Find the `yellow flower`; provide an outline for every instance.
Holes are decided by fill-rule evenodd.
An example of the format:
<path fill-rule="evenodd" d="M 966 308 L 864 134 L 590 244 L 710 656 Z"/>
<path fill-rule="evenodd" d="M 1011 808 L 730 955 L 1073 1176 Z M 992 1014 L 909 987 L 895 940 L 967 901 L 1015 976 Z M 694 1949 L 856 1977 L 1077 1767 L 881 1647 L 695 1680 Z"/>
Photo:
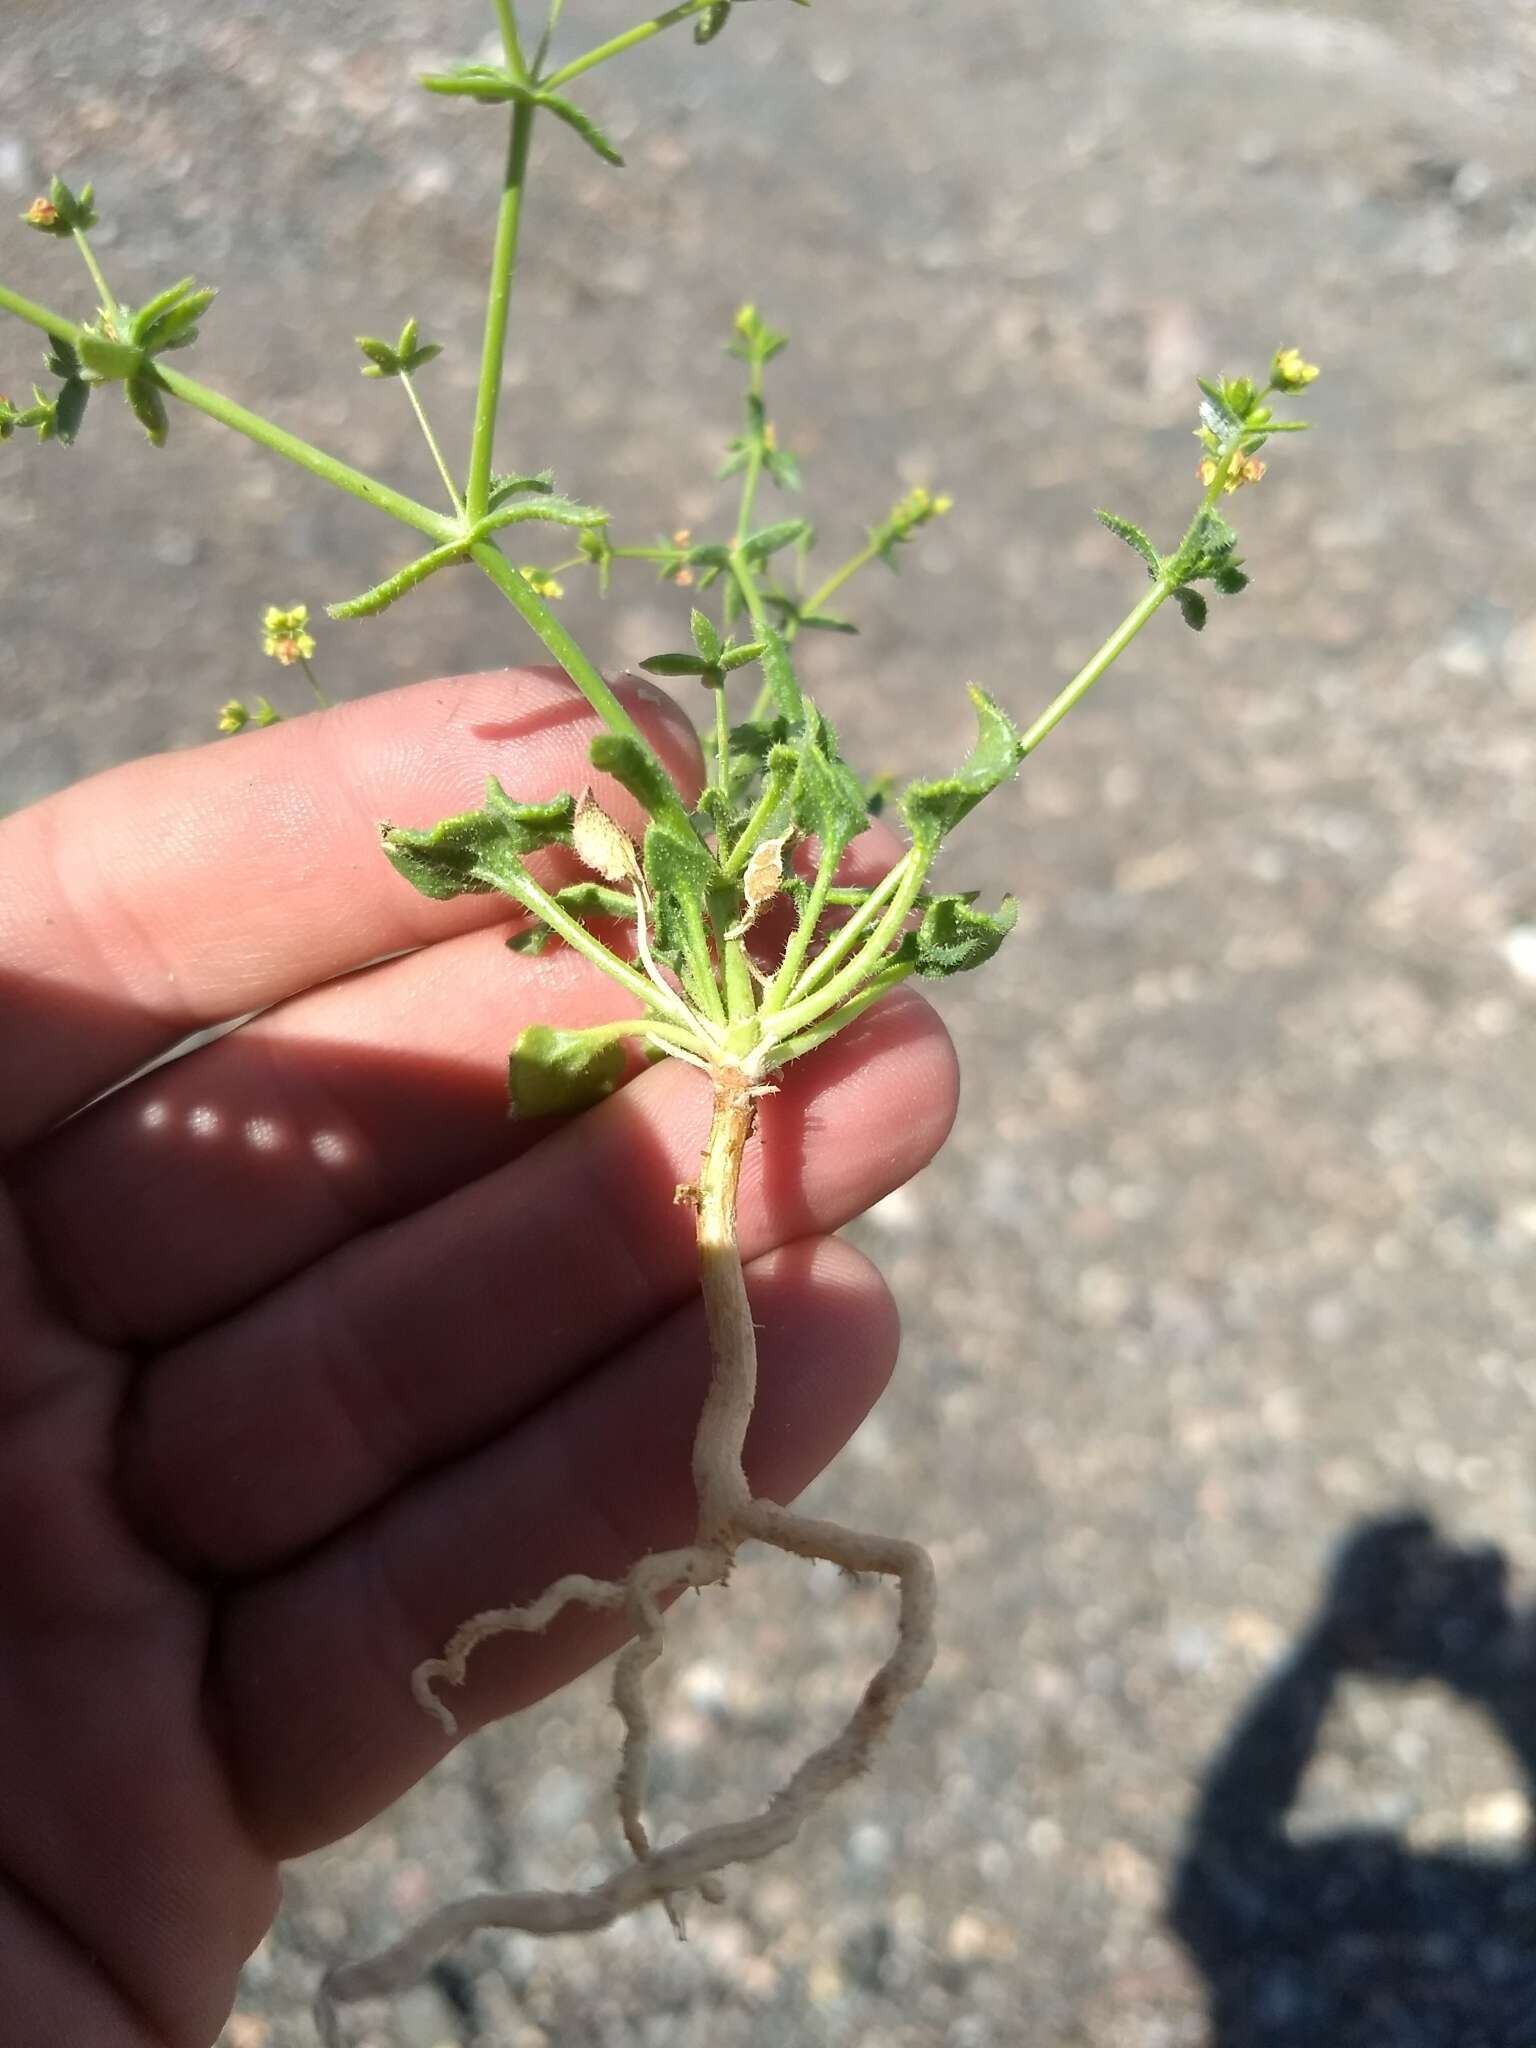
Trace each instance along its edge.
<path fill-rule="evenodd" d="M 309 660 L 316 652 L 316 644 L 312 635 L 306 630 L 309 616 L 307 606 L 301 604 L 287 609 L 269 605 L 263 616 L 263 652 L 286 666 Z"/>
<path fill-rule="evenodd" d="M 59 223 L 59 209 L 50 199 L 40 196 L 33 201 L 22 217 L 26 223 L 41 229 L 52 229 Z"/>
<path fill-rule="evenodd" d="M 554 577 L 537 565 L 521 565 L 519 573 L 538 597 L 550 600 L 558 600 L 564 596 L 564 586 Z"/>
<path fill-rule="evenodd" d="M 1271 365 L 1271 382 L 1276 388 L 1286 391 L 1299 391 L 1317 379 L 1320 373 L 1319 365 L 1304 361 L 1298 349 L 1290 347 L 1277 350 Z"/>
<path fill-rule="evenodd" d="M 221 734 L 233 734 L 243 729 L 250 720 L 250 713 L 246 705 L 238 699 L 230 699 L 221 708 L 218 721 L 218 729 Z"/>
<path fill-rule="evenodd" d="M 1223 484 L 1224 493 L 1230 495 L 1245 484 L 1257 484 L 1266 472 L 1267 465 L 1257 457 L 1247 456 L 1239 459 L 1232 464 Z M 1200 463 L 1198 473 L 1202 483 L 1208 487 L 1215 479 L 1218 465 L 1214 458 L 1208 456 Z"/>

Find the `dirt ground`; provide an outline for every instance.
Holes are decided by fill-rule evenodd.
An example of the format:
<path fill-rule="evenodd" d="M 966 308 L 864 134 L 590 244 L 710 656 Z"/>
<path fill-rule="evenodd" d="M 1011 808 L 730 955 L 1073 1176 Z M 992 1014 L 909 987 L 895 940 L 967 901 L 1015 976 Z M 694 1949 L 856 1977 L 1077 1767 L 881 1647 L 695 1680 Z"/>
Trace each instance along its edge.
<path fill-rule="evenodd" d="M 864 634 L 817 645 L 813 681 L 861 761 L 927 770 L 964 747 L 968 678 L 1030 716 L 1132 599 L 1137 567 L 1090 516 L 1105 502 L 1170 541 L 1192 499 L 1192 374 L 1261 365 L 1281 341 L 1324 363 L 1310 436 L 1238 505 L 1255 586 L 1196 639 L 1167 617 L 968 831 L 956 876 L 1019 894 L 1020 930 L 982 984 L 943 992 L 967 1077 L 959 1130 L 939 1164 L 858 1226 L 903 1304 L 904 1362 L 893 1393 L 812 1497 L 826 1511 L 931 1543 L 945 1592 L 939 1670 L 870 1778 L 676 1946 L 658 1915 L 556 1950 L 489 1938 L 353 2039 L 386 2048 L 1529 2048 L 1536 2043 L 1536 1879 L 1527 1770 L 1536 1765 L 1536 1494 L 1536 122 L 1533 0 L 1358 0 L 1358 5 L 1116 0 L 751 0 L 711 50 L 667 37 L 591 81 L 586 97 L 631 159 L 619 175 L 557 131 L 540 146 L 509 369 L 511 458 L 609 506 L 623 532 L 706 526 L 736 387 L 718 345 L 744 296 L 793 332 L 772 410 L 805 467 L 829 559 L 915 481 L 952 489 L 958 508 L 906 564 L 849 596 Z M 431 374 L 442 410 L 472 389 L 496 120 L 413 90 L 417 68 L 474 53 L 490 22 L 482 4 L 7 0 L 0 28 L 0 216 L 24 205 L 50 168 L 94 177 L 113 224 L 100 245 L 125 290 L 192 269 L 222 285 L 196 373 L 427 495 L 432 482 L 397 392 L 357 378 L 351 338 L 418 314 L 449 350 Z M 380 523 L 195 419 L 157 456 L 108 415 L 69 453 L 11 442 L 0 457 L 0 808 L 140 751 L 199 741 L 223 698 L 282 687 L 253 632 L 263 603 L 352 595 L 404 554 Z M 293 1869 L 283 1921 L 252 1965 L 225 2048 L 299 2048 L 315 1969 L 463 1883 L 564 1881 L 609 1867 L 611 1728 L 600 1674 L 461 1754 L 370 1831 Z M 772 1783 L 877 1658 L 888 1618 L 881 1594 L 762 1565 L 679 1627 L 658 1783 L 664 1823 L 727 1812 Z M 527 657 L 520 630 L 490 589 L 447 574 L 380 623 L 325 632 L 324 675 L 339 695 Z M 567 602 L 582 638 L 614 667 L 677 641 L 681 599 L 641 577 Z M 18 228 L 0 243 L 6 282 L 58 299 L 66 258 Z M 615 0 L 571 0 L 572 48 L 640 11 Z M 0 388 L 26 388 L 34 339 L 0 325 Z M 1440 1539 L 1375 1525 L 1408 1507 L 1432 1518 Z"/>

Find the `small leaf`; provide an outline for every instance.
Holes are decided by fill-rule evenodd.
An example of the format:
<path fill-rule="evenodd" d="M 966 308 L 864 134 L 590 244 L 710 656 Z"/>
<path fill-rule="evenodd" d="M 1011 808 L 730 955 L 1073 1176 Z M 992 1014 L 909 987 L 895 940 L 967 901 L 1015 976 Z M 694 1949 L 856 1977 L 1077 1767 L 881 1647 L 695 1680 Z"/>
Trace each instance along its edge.
<path fill-rule="evenodd" d="M 154 297 L 135 313 L 130 324 L 130 338 L 137 344 L 142 344 L 146 332 L 160 316 L 171 309 L 191 291 L 195 281 L 192 276 L 187 276 Z"/>
<path fill-rule="evenodd" d="M 805 726 L 793 744 L 797 757 L 794 779 L 790 791 L 790 814 L 798 831 L 819 841 L 824 856 L 836 860 L 869 822 L 862 784 L 839 753 L 835 732 L 813 704 L 805 700 Z"/>
<path fill-rule="evenodd" d="M 142 346 L 151 353 L 180 349 L 192 344 L 197 338 L 198 324 L 217 296 L 216 288 L 204 287 L 191 293 L 164 311 L 152 322 L 141 328 L 142 314 L 135 322 L 134 331 Z"/>
<path fill-rule="evenodd" d="M 563 1030 L 539 1024 L 524 1030 L 515 1042 L 509 1061 L 509 1090 L 515 1113 L 530 1117 L 571 1114 L 588 1108 L 612 1094 L 623 1078 L 626 1060 L 622 1039 L 609 1026 L 585 1030 Z"/>
<path fill-rule="evenodd" d="M 1020 735 L 1010 719 L 985 693 L 974 686 L 969 691 L 978 722 L 978 740 L 959 771 L 946 779 L 909 784 L 901 798 L 902 812 L 918 846 L 929 851 L 991 791 L 1013 776 L 1022 758 Z"/>
<path fill-rule="evenodd" d="M 638 666 L 653 674 L 664 676 L 701 676 L 709 673 L 713 665 L 698 655 L 686 652 L 670 652 L 656 655 L 641 661 Z"/>
<path fill-rule="evenodd" d="M 775 523 L 748 536 L 742 544 L 742 551 L 754 562 L 763 562 L 776 552 L 802 539 L 808 531 L 808 522 L 803 519 L 794 519 Z"/>
<path fill-rule="evenodd" d="M 935 897 L 927 904 L 916 935 L 912 955 L 918 974 L 927 978 L 943 978 L 979 967 L 992 958 L 1017 921 L 1018 907 L 1013 897 L 1006 898 L 996 914 L 975 910 L 966 895 L 951 894 Z"/>
<path fill-rule="evenodd" d="M 1162 567 L 1161 560 L 1147 535 L 1137 526 L 1103 509 L 1097 509 L 1094 515 L 1104 526 L 1140 555 L 1147 565 L 1150 575 L 1155 579 L 1160 575 Z"/>
<path fill-rule="evenodd" d="M 695 23 L 694 40 L 698 46 L 707 45 L 721 33 L 730 18 L 731 10 L 731 0 L 714 0 Z"/>
<path fill-rule="evenodd" d="M 709 617 L 695 606 L 690 613 L 690 626 L 695 645 L 706 666 L 715 667 L 721 664 L 722 642 L 718 631 Z"/>
<path fill-rule="evenodd" d="M 721 875 L 718 863 L 695 831 L 656 818 L 646 832 L 643 851 L 645 873 L 653 901 L 655 952 L 696 989 L 702 977 L 712 976 L 703 907 L 711 891 L 720 888 Z"/>
<path fill-rule="evenodd" d="M 135 345 L 111 339 L 87 328 L 80 334 L 79 353 L 85 368 L 101 381 L 122 381 L 131 377 L 142 368 L 145 359 L 143 351 Z"/>
<path fill-rule="evenodd" d="M 717 663 L 722 672 L 731 673 L 760 659 L 764 651 L 765 642 L 752 641 L 738 646 L 729 646 L 722 649 Z"/>
<path fill-rule="evenodd" d="M 624 159 L 616 147 L 589 117 L 567 100 L 552 94 L 544 93 L 537 96 L 537 102 L 574 131 L 604 161 L 615 167 L 623 167 Z"/>
<path fill-rule="evenodd" d="M 1179 587 L 1173 593 L 1178 603 L 1186 625 L 1197 632 L 1203 629 L 1208 615 L 1207 601 L 1200 593 L 1188 587 Z"/>
<path fill-rule="evenodd" d="M 856 624 L 839 616 L 820 613 L 799 614 L 799 624 L 802 629 L 827 631 L 848 635 L 857 635 L 860 630 Z"/>
<path fill-rule="evenodd" d="M 54 424 L 57 439 L 65 445 L 73 445 L 83 422 L 91 387 L 80 379 L 68 378 L 62 385 L 57 395 Z"/>
<path fill-rule="evenodd" d="M 153 446 L 163 447 L 168 437 L 169 423 L 167 411 L 159 384 L 153 372 L 145 370 L 130 377 L 125 384 L 125 395 L 131 408 Z"/>
<path fill-rule="evenodd" d="M 1234 562 L 1224 565 L 1215 572 L 1212 579 L 1217 590 L 1224 596 L 1235 596 L 1248 587 L 1250 579 L 1241 567 Z"/>
<path fill-rule="evenodd" d="M 486 808 L 442 821 L 423 833 L 384 825 L 381 829 L 384 852 L 396 870 L 422 894 L 435 900 L 506 890 L 506 879 L 520 871 L 523 856 L 544 846 L 569 842 L 576 800 L 568 794 L 523 805 L 508 798 L 497 779 L 488 782 Z"/>
<path fill-rule="evenodd" d="M 531 92 L 502 68 L 486 64 L 472 64 L 455 67 L 447 72 L 419 74 L 419 82 L 425 90 L 439 95 L 469 97 L 482 104 L 493 104 L 532 98 Z"/>
<path fill-rule="evenodd" d="M 433 551 L 411 563 L 391 577 L 353 599 L 328 605 L 327 612 L 332 619 L 345 620 L 376 616 L 440 569 L 465 560 L 464 543 L 454 542 Z"/>
<path fill-rule="evenodd" d="M 589 757 L 594 768 L 613 777 L 653 816 L 665 813 L 681 798 L 655 754 L 629 736 L 604 732 L 594 737 L 589 749 Z"/>
<path fill-rule="evenodd" d="M 499 510 L 509 499 L 524 494 L 553 494 L 553 471 L 546 470 L 537 474 L 521 475 L 509 475 L 493 474 L 490 480 L 491 486 L 488 501 L 488 510 Z"/>

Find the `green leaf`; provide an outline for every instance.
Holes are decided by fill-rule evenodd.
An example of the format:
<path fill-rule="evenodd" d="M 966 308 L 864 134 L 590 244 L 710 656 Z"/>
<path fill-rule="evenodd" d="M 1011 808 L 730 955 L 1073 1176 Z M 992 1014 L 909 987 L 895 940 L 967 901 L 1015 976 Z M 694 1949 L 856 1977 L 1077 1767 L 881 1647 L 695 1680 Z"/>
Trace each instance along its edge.
<path fill-rule="evenodd" d="M 715 39 L 726 26 L 731 14 L 731 0 L 715 0 L 701 15 L 694 28 L 694 40 L 696 45 L 703 46 Z"/>
<path fill-rule="evenodd" d="M 1224 596 L 1235 596 L 1248 587 L 1250 579 L 1241 567 L 1234 561 L 1222 566 L 1214 572 L 1212 579 L 1217 590 Z"/>
<path fill-rule="evenodd" d="M 146 322 L 143 312 L 134 321 L 134 336 L 148 353 L 156 353 L 188 347 L 197 339 L 198 324 L 217 296 L 216 288 L 205 287 L 191 292 L 164 310 L 152 321 Z"/>
<path fill-rule="evenodd" d="M 499 509 L 511 498 L 525 494 L 549 495 L 553 493 L 553 471 L 546 470 L 540 473 L 524 475 L 506 475 L 495 473 L 491 476 L 487 510 L 494 511 Z"/>
<path fill-rule="evenodd" d="M 661 654 L 640 661 L 639 666 L 649 672 L 660 676 L 700 676 L 709 673 L 713 665 L 696 654 L 681 651 Z"/>
<path fill-rule="evenodd" d="M 972 685 L 970 692 L 978 723 L 978 740 L 959 771 L 946 779 L 909 784 L 900 799 L 902 811 L 917 846 L 930 852 L 988 793 L 1013 776 L 1022 758 L 1020 735 L 1008 716 L 981 690 Z"/>
<path fill-rule="evenodd" d="M 73 444 L 82 425 L 90 392 L 90 386 L 78 378 L 65 379 L 58 393 L 54 418 L 54 428 L 57 439 L 66 446 Z"/>
<path fill-rule="evenodd" d="M 834 729 L 809 700 L 805 701 L 805 724 L 791 745 L 796 755 L 795 775 L 790 791 L 790 815 L 798 831 L 819 840 L 823 855 L 835 861 L 867 825 L 868 815 L 862 784 L 840 754 Z"/>
<path fill-rule="evenodd" d="M 1200 593 L 1188 587 L 1179 587 L 1173 593 L 1187 626 L 1197 632 L 1203 629 L 1208 615 L 1207 601 Z"/>
<path fill-rule="evenodd" d="M 339 621 L 376 616 L 440 569 L 465 560 L 465 543 L 454 541 L 407 564 L 403 569 L 357 597 L 326 606 L 328 616 Z"/>
<path fill-rule="evenodd" d="M 820 613 L 799 614 L 798 623 L 802 629 L 827 631 L 848 635 L 857 635 L 860 630 L 856 624 L 839 616 Z"/>
<path fill-rule="evenodd" d="M 774 448 L 764 450 L 764 464 L 769 474 L 780 488 L 799 492 L 802 486 L 802 475 L 799 460 L 791 451 Z"/>
<path fill-rule="evenodd" d="M 1162 567 L 1161 560 L 1149 538 L 1139 527 L 1103 509 L 1097 509 L 1094 515 L 1106 528 L 1142 557 L 1154 579 L 1160 575 Z"/>
<path fill-rule="evenodd" d="M 83 367 L 78 353 L 73 344 L 62 338 L 53 338 L 47 360 L 47 368 L 55 376 L 65 381 L 80 379 Z"/>
<path fill-rule="evenodd" d="M 917 973 L 927 978 L 943 978 L 979 967 L 992 958 L 1017 921 L 1018 907 L 1013 897 L 1006 898 L 995 915 L 976 910 L 966 895 L 950 894 L 933 898 L 928 904 L 914 938 L 912 954 Z"/>
<path fill-rule="evenodd" d="M 495 104 L 518 100 L 526 101 L 534 96 L 530 90 L 503 68 L 487 64 L 468 64 L 454 67 L 446 72 L 419 74 L 419 82 L 425 90 L 439 95 L 469 97 L 482 104 Z"/>
<path fill-rule="evenodd" d="M 522 1031 L 515 1043 L 509 1059 L 509 1091 L 516 1114 L 532 1117 L 570 1114 L 586 1109 L 612 1094 L 623 1078 L 626 1060 L 622 1039 L 609 1026 L 585 1030 L 564 1030 L 537 1024 Z"/>
<path fill-rule="evenodd" d="M 678 972 L 696 995 L 702 981 L 712 976 L 703 907 L 711 891 L 721 886 L 720 866 L 696 833 L 656 818 L 648 827 L 643 844 L 643 865 L 653 900 L 653 942 L 656 953 Z"/>
<path fill-rule="evenodd" d="M 802 518 L 773 523 L 744 539 L 741 550 L 755 563 L 763 562 L 776 552 L 802 539 L 808 532 L 808 522 Z"/>
<path fill-rule="evenodd" d="M 153 372 L 146 369 L 129 377 L 125 385 L 125 397 L 153 447 L 163 447 L 168 437 L 169 420 L 161 389 Z"/>
<path fill-rule="evenodd" d="M 85 368 L 101 381 L 121 381 L 132 377 L 144 364 L 144 352 L 135 345 L 111 339 L 91 329 L 86 329 L 80 334 L 79 353 Z"/>
<path fill-rule="evenodd" d="M 575 808 L 574 797 L 563 795 L 525 805 L 512 801 L 493 776 L 488 783 L 485 809 L 450 818 L 423 832 L 387 826 L 381 828 L 384 853 L 396 870 L 424 896 L 443 901 L 463 894 L 508 893 L 507 878 L 519 875 L 523 856 L 542 847 L 568 841 Z"/>
<path fill-rule="evenodd" d="M 690 626 L 695 646 L 708 667 L 719 667 L 723 650 L 720 635 L 712 620 L 695 606 L 690 613 Z"/>
<path fill-rule="evenodd" d="M 553 494 L 539 494 L 514 504 L 505 504 L 487 517 L 478 530 L 487 533 L 512 525 L 532 521 L 545 521 L 571 527 L 589 527 L 606 525 L 609 515 L 602 509 Z"/>
<path fill-rule="evenodd" d="M 653 752 L 629 736 L 605 732 L 594 737 L 589 749 L 589 758 L 596 769 L 613 777 L 652 815 L 664 814 L 680 800 L 679 793 Z"/>
<path fill-rule="evenodd" d="M 733 672 L 760 659 L 763 655 L 765 642 L 755 640 L 736 646 L 726 646 L 721 650 L 717 666 L 725 673 Z"/>
<path fill-rule="evenodd" d="M 804 717 L 805 704 L 785 642 L 779 633 L 771 631 L 765 636 L 762 658 L 764 680 L 777 711 L 793 727 L 798 726 Z"/>
<path fill-rule="evenodd" d="M 623 167 L 624 159 L 616 147 L 591 119 L 569 101 L 548 92 L 537 95 L 536 102 L 574 131 L 604 161 L 615 167 Z"/>

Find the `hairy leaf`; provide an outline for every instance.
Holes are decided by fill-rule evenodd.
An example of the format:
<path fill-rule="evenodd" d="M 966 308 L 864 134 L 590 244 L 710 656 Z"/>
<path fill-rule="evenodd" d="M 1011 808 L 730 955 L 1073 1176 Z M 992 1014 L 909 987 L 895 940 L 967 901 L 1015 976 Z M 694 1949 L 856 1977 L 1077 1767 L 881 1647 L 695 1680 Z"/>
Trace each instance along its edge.
<path fill-rule="evenodd" d="M 919 848 L 931 851 L 988 793 L 1013 776 L 1022 758 L 1020 735 L 1011 720 L 984 692 L 972 685 L 970 692 L 978 723 L 978 740 L 958 772 L 947 779 L 910 783 L 900 799 L 902 812 Z"/>
<path fill-rule="evenodd" d="M 589 757 L 594 767 L 614 778 L 652 815 L 662 814 L 679 801 L 677 790 L 656 756 L 651 750 L 629 736 L 604 732 L 594 737 L 589 749 Z"/>
<path fill-rule="evenodd" d="M 806 699 L 804 728 L 792 744 L 797 757 L 794 779 L 790 791 L 790 813 L 797 830 L 820 841 L 823 854 L 835 860 L 865 828 L 868 818 L 862 784 L 838 751 L 835 732 L 810 701 Z"/>
<path fill-rule="evenodd" d="M 469 893 L 511 892 L 506 883 L 520 871 L 522 856 L 550 844 L 568 842 L 575 809 L 575 799 L 568 794 L 524 805 L 511 800 L 494 777 L 488 782 L 485 808 L 440 822 L 425 832 L 384 825 L 381 829 L 384 853 L 398 872 L 422 894 L 437 901 Z"/>
<path fill-rule="evenodd" d="M 1161 573 L 1161 561 L 1150 539 L 1139 527 L 1103 509 L 1097 509 L 1094 515 L 1106 528 L 1142 557 L 1154 579 Z"/>
<path fill-rule="evenodd" d="M 1016 923 L 1019 908 L 1012 897 L 1005 898 L 997 913 L 991 914 L 975 909 L 968 895 L 950 894 L 933 898 L 926 907 L 912 944 L 912 957 L 918 974 L 927 978 L 942 978 L 979 967 L 991 959 Z"/>
<path fill-rule="evenodd" d="M 623 1078 L 626 1061 L 622 1040 L 606 1027 L 583 1031 L 537 1025 L 526 1028 L 514 1043 L 509 1062 L 509 1090 L 515 1113 L 530 1117 L 571 1114 L 587 1108 L 611 1095 Z"/>

